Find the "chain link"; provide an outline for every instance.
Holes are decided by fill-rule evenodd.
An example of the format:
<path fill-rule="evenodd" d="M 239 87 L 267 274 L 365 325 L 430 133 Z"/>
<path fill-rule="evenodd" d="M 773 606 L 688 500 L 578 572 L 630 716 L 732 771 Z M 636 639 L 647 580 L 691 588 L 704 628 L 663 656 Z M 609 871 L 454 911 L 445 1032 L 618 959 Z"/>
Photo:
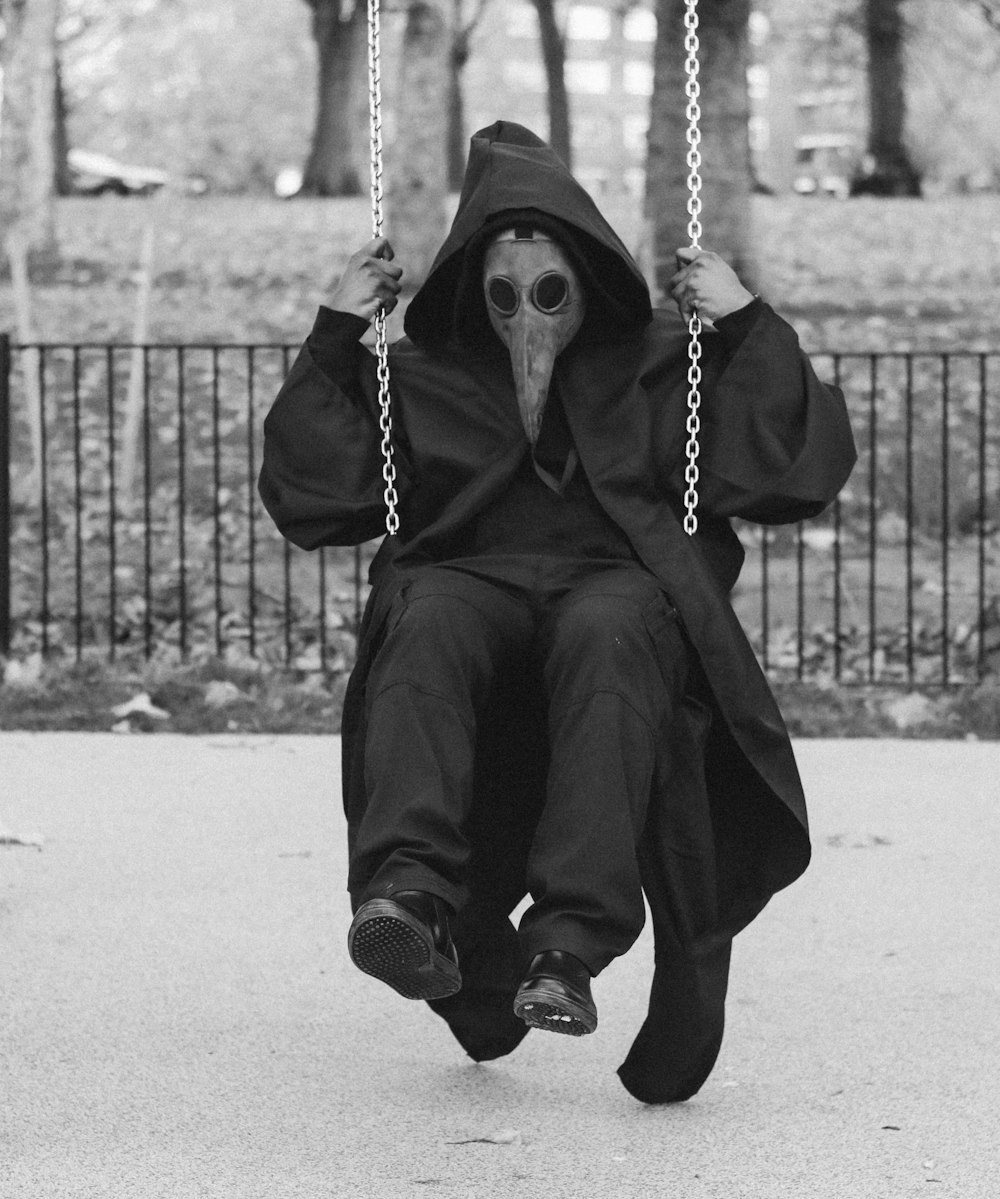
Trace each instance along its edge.
<path fill-rule="evenodd" d="M 699 249 L 702 232 L 700 217 L 702 206 L 700 195 L 701 186 L 700 117 L 699 49 L 697 0 L 686 0 L 685 24 L 686 76 L 685 92 L 687 99 L 687 183 L 689 195 L 687 210 L 689 217 L 687 232 L 692 249 Z M 687 535 L 693 535 L 698 529 L 697 515 L 699 470 L 698 465 L 700 424 L 701 340 L 702 322 L 695 309 L 689 319 L 688 413 L 685 427 L 687 431 L 684 504 L 685 510 L 683 526 Z"/>
<path fill-rule="evenodd" d="M 383 222 L 381 81 L 380 0 L 368 0 L 367 12 L 370 155 L 370 179 L 373 237 L 381 237 Z M 385 312 L 380 309 L 374 320 L 379 406 L 380 410 L 381 450 L 383 461 L 382 477 L 385 484 L 383 496 L 386 507 L 386 531 L 391 537 L 399 530 L 398 499 L 395 483 L 396 475 L 393 457 L 388 354 Z"/>

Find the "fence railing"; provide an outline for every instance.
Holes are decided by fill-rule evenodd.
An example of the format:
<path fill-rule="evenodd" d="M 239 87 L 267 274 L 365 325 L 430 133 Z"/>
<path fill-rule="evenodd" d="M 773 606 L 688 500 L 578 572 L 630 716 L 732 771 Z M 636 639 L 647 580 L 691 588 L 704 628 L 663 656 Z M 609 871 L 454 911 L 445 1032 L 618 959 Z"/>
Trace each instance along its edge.
<path fill-rule="evenodd" d="M 0 334 L 0 653 L 185 659 L 205 655 L 260 658 L 306 670 L 349 666 L 373 546 L 302 553 L 277 535 L 256 494 L 262 420 L 296 349 L 287 345 L 49 343 L 17 346 Z M 832 508 L 808 525 L 766 529 L 741 524 L 739 531 L 750 552 L 733 603 L 771 677 L 848 683 L 959 684 L 1000 672 L 1000 353 L 847 353 L 813 354 L 818 373 L 845 388 L 861 457 L 851 480 Z"/>

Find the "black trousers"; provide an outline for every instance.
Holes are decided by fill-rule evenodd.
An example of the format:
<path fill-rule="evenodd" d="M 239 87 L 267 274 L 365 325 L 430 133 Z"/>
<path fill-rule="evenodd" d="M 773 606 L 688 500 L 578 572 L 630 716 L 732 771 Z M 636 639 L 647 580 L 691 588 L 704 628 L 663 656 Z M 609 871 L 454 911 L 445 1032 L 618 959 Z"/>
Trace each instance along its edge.
<path fill-rule="evenodd" d="M 503 556 L 462 559 L 416 569 L 398 597 L 368 681 L 365 771 L 368 801 L 355 843 L 351 876 L 363 880 L 358 902 L 413 888 L 435 893 L 458 910 L 465 901 L 470 849 L 464 831 L 472 802 L 477 725 L 499 673 L 531 658 L 543 679 L 550 751 L 545 802 L 530 850 L 527 882 L 533 902 L 518 929 L 527 957 L 549 948 L 575 953 L 595 975 L 631 945 L 643 927 L 644 909 L 636 849 L 645 821 L 655 766 L 687 677 L 687 652 L 675 611 L 656 578 L 638 564 L 618 558 L 598 561 L 544 556 Z"/>

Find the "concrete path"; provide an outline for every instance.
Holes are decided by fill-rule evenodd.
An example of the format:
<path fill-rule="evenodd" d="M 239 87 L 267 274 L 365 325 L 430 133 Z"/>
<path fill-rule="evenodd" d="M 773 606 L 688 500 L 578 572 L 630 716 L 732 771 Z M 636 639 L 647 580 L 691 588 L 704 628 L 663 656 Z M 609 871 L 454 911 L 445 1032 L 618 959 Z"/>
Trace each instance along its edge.
<path fill-rule="evenodd" d="M 10 734 L 0 735 L 0 820 L 13 831 L 44 837 L 44 848 L 0 847 L 0 1198 L 402 1199 L 436 1196 L 482 1199 L 675 1199 L 996 1199 L 1000 1194 L 1000 989 L 998 849 L 1000 845 L 1000 743 L 804 742 L 797 747 L 811 802 L 816 856 L 807 876 L 777 899 L 737 944 L 726 1044 L 714 1074 L 694 1101 L 666 1108 L 646 1108 L 628 1097 L 614 1074 L 643 1016 L 651 962 L 648 936 L 596 981 L 600 1031 L 581 1041 L 533 1033 L 511 1057 L 489 1066 L 472 1065 L 435 1015 L 356 972 L 347 960 L 344 829 L 339 803 L 337 739 Z"/>

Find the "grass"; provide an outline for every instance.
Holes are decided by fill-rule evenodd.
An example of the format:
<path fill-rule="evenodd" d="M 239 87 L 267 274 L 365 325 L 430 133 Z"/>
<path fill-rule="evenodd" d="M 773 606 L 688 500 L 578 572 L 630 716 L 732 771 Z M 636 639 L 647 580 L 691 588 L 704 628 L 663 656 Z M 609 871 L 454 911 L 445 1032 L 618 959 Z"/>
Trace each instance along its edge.
<path fill-rule="evenodd" d="M 760 197 L 754 202 L 764 291 L 777 309 L 792 320 L 809 350 L 881 351 L 920 350 L 998 350 L 1000 342 L 992 309 L 1000 284 L 1000 196 L 940 198 L 926 201 L 860 199 L 843 202 Z"/>
<path fill-rule="evenodd" d="M 154 283 L 150 323 L 151 340 L 299 342 L 309 329 L 315 309 L 347 259 L 369 236 L 368 204 L 364 199 L 280 201 L 261 197 L 162 197 L 154 199 L 72 198 L 60 201 L 58 209 L 62 265 L 34 281 L 35 335 L 46 340 L 129 339 L 132 333 L 136 267 L 144 226 L 151 220 L 155 228 Z M 912 348 L 999 349 L 992 306 L 1000 285 L 1000 198 L 988 196 L 915 201 L 862 199 L 844 202 L 761 196 L 753 199 L 762 290 L 778 309 L 793 319 L 809 349 L 882 350 Z M 629 246 L 637 245 L 639 228 L 634 207 L 609 204 L 609 214 Z M 0 280 L 0 329 L 16 327 L 9 281 Z"/>

